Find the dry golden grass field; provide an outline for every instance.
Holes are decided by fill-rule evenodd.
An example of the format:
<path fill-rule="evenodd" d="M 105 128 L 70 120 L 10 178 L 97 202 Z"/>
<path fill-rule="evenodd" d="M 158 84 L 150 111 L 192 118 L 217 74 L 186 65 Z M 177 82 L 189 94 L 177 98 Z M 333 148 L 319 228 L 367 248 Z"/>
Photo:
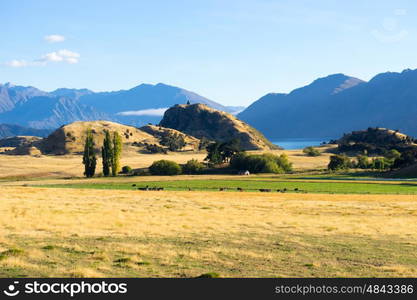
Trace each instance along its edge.
<path fill-rule="evenodd" d="M 80 155 L 61 155 L 63 156 L 44 155 L 39 157 L 26 155 L 0 155 L 0 178 L 19 177 L 17 178 L 61 177 L 82 176 L 83 171 L 82 158 Z M 202 161 L 205 157 L 207 153 L 198 153 L 190 152 L 162 154 L 139 154 L 130 147 L 124 151 L 120 165 L 129 165 L 133 168 L 142 168 L 150 166 L 153 161 L 163 159 L 173 160 L 179 163 L 184 163 L 189 160 L 194 158 Z M 295 169 L 311 169 L 324 168 L 327 166 L 330 154 L 326 153 L 318 157 L 308 157 L 302 154 L 302 150 L 292 150 L 290 151 L 270 151 L 268 152 L 283 153 L 288 154 L 291 162 L 293 162 Z M 98 158 L 97 166 L 101 166 L 101 160 Z"/>
<path fill-rule="evenodd" d="M 45 156 L 37 157 L 0 155 L 0 277 L 192 277 L 213 271 L 224 277 L 389 277 L 417 276 L 417 195 L 384 195 L 322 194 L 196 191 L 164 191 L 112 190 L 35 187 L 32 185 L 80 183 L 158 181 L 173 180 L 173 177 L 124 177 L 104 179 L 65 179 L 61 177 L 82 176 L 81 156 Z M 140 155 L 128 152 L 121 163 L 137 168 L 149 166 L 154 160 L 165 158 L 182 163 L 192 158 L 203 159 L 204 153 L 186 153 L 163 155 Z M 297 170 L 325 168 L 329 154 L 314 158 L 303 156 L 300 151 L 286 151 Z M 205 179 L 227 179 L 233 176 L 199 175 Z M 200 176 L 178 176 L 182 180 L 194 179 Z"/>
<path fill-rule="evenodd" d="M 276 194 L 221 192 L 157 192 L 75 189 L 60 189 L 1 186 L 0 224 L 0 276 L 41 276 L 88 277 L 111 276 L 156 277 L 192 277 L 208 272 L 216 272 L 225 277 L 257 277 L 294 276 L 298 277 L 391 276 L 417 276 L 417 198 L 411 195 L 332 195 L 310 194 Z"/>

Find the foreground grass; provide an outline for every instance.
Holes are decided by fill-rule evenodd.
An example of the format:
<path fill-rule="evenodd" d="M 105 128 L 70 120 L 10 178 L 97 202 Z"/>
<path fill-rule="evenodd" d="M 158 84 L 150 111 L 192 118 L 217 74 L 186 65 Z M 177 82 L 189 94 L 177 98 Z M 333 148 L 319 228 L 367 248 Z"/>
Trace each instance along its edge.
<path fill-rule="evenodd" d="M 417 194 L 417 182 L 362 182 L 350 181 L 338 182 L 335 180 L 328 181 L 319 179 L 315 180 L 302 180 L 280 179 L 254 178 L 252 179 L 205 179 L 175 180 L 169 179 L 157 181 L 151 181 L 141 182 L 139 178 L 136 183 L 131 180 L 124 182 L 120 180 L 100 182 L 101 181 L 89 182 L 91 181 L 73 183 L 57 184 L 48 184 L 42 185 L 43 187 L 64 188 L 89 189 L 135 190 L 141 187 L 161 187 L 166 190 L 179 191 L 183 190 L 210 191 L 217 191 L 221 189 L 236 191 L 238 187 L 246 191 L 259 191 L 259 189 L 270 189 L 275 192 L 278 190 L 289 192 L 328 193 L 363 194 Z"/>
<path fill-rule="evenodd" d="M 417 197 L 412 195 L 333 195 L 311 194 L 275 194 L 219 192 L 142 192 L 121 190 L 58 189 L 22 187 L 0 187 L 2 195 L 0 206 L 0 277 L 11 277 L 61 276 L 68 277 L 194 277 L 206 272 L 215 272 L 224 277 L 342 277 L 346 276 L 363 277 L 417 276 Z"/>

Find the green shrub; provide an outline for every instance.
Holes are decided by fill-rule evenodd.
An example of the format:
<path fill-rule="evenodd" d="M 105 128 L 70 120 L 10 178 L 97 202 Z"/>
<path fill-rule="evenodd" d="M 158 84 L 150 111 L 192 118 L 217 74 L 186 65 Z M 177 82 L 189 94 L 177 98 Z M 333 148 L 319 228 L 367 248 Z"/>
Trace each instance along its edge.
<path fill-rule="evenodd" d="M 393 161 L 395 161 L 395 160 L 400 158 L 401 157 L 401 153 L 398 151 L 394 149 L 392 149 L 387 152 L 386 152 L 384 156 L 389 159 Z"/>
<path fill-rule="evenodd" d="M 371 165 L 372 169 L 380 170 L 380 171 L 389 169 L 392 167 L 393 163 L 393 161 L 387 158 L 383 158 L 376 158 L 372 160 L 372 164 Z"/>
<path fill-rule="evenodd" d="M 167 154 L 167 150 L 166 149 L 155 144 L 149 144 L 145 143 L 145 150 L 150 153 L 154 154 L 159 153 Z"/>
<path fill-rule="evenodd" d="M 240 145 L 240 140 L 236 139 L 233 139 L 226 142 L 221 142 L 219 141 L 209 144 L 206 149 L 207 151 L 207 157 L 204 159 L 213 165 L 216 165 L 229 162 L 233 156 L 241 152 L 242 152 Z"/>
<path fill-rule="evenodd" d="M 132 172 L 132 168 L 129 166 L 123 166 L 122 169 L 121 173 L 124 174 L 130 174 Z"/>
<path fill-rule="evenodd" d="M 372 164 L 369 160 L 368 156 L 364 155 L 358 155 L 356 159 L 357 159 L 357 162 L 356 167 L 362 169 L 366 169 L 370 168 Z"/>
<path fill-rule="evenodd" d="M 195 174 L 202 173 L 200 172 L 204 169 L 204 165 L 196 160 L 197 159 L 192 159 L 188 161 L 187 162 L 186 164 L 182 166 L 183 173 L 188 174 Z"/>
<path fill-rule="evenodd" d="M 169 133 L 171 134 L 167 134 L 161 138 L 160 143 L 160 144 L 168 147 L 170 151 L 177 151 L 181 150 L 185 145 L 186 147 L 186 143 L 183 135 L 175 133 Z"/>
<path fill-rule="evenodd" d="M 311 146 L 307 147 L 303 149 L 303 153 L 304 153 L 308 156 L 317 157 L 315 156 L 320 156 L 321 154 L 318 150 Z"/>
<path fill-rule="evenodd" d="M 180 166 L 176 162 L 167 160 L 158 160 L 160 161 L 155 161 L 149 168 L 150 173 L 153 175 L 176 175 L 181 174 L 182 170 Z"/>
<path fill-rule="evenodd" d="M 345 170 L 350 168 L 351 164 L 351 162 L 349 158 L 345 155 L 333 155 L 330 157 L 330 161 L 328 165 L 328 169 L 334 171 L 341 170 Z"/>
<path fill-rule="evenodd" d="M 280 156 L 272 154 L 250 155 L 246 153 L 242 152 L 237 154 L 233 156 L 230 162 L 231 167 L 237 170 L 247 170 L 252 173 L 286 173 L 292 171 L 292 165 L 285 154 L 280 155 Z"/>

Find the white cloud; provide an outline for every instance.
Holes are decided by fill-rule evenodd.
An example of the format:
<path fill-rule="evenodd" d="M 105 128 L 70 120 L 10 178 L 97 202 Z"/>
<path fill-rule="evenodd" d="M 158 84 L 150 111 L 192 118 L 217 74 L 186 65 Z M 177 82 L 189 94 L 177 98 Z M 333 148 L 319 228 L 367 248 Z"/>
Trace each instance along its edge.
<path fill-rule="evenodd" d="M 80 54 L 69 50 L 65 49 L 61 50 L 45 54 L 42 58 L 37 61 L 42 62 L 46 62 L 44 63 L 51 62 L 65 62 L 73 64 L 78 63 L 79 57 L 80 59 Z"/>
<path fill-rule="evenodd" d="M 44 37 L 44 41 L 45 40 L 50 43 L 56 43 L 65 41 L 65 37 L 61 35 L 55 34 L 51 35 L 48 35 Z"/>
<path fill-rule="evenodd" d="M 127 116 L 163 116 L 165 112 L 168 108 L 159 108 L 155 109 L 148 109 L 135 111 L 131 111 L 119 112 L 118 115 Z"/>
<path fill-rule="evenodd" d="M 19 67 L 36 66 L 44 66 L 50 63 L 62 62 L 71 64 L 75 64 L 79 62 L 80 55 L 79 53 L 64 49 L 56 51 L 44 55 L 40 58 L 32 61 L 20 60 L 13 60 L 5 63 L 6 66 L 18 68 Z"/>
<path fill-rule="evenodd" d="M 29 63 L 27 61 L 23 60 L 14 60 L 7 62 L 4 64 L 10 67 L 18 68 L 21 67 L 25 67 L 29 65 Z"/>

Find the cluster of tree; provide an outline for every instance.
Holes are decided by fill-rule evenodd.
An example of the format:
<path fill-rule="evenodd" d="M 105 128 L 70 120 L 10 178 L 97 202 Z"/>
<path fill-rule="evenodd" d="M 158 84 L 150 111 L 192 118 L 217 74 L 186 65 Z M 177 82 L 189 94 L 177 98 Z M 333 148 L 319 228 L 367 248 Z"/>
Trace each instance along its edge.
<path fill-rule="evenodd" d="M 240 142 L 238 139 L 234 139 L 226 142 L 217 142 L 211 143 L 206 147 L 207 153 L 207 157 L 204 159 L 212 165 L 216 165 L 224 163 L 228 163 L 233 156 L 243 151 L 240 146 Z"/>
<path fill-rule="evenodd" d="M 345 170 L 353 168 L 378 170 L 381 171 L 391 169 L 393 164 L 393 160 L 391 160 L 385 157 L 378 157 L 370 159 L 370 158 L 364 155 L 359 155 L 354 159 L 351 160 L 348 156 L 341 154 L 343 155 L 334 155 L 330 157 L 330 161 L 328 165 L 328 169 L 332 171 Z"/>
<path fill-rule="evenodd" d="M 171 151 L 178 151 L 182 149 L 186 144 L 185 140 L 183 135 L 176 133 L 168 133 L 170 134 L 163 135 L 160 140 L 160 144 L 166 146 Z"/>
<path fill-rule="evenodd" d="M 167 160 L 163 160 L 155 161 L 149 168 L 149 172 L 153 175 L 178 175 L 183 173 L 186 174 L 196 174 L 200 173 L 204 169 L 204 165 L 195 159 L 191 160 L 187 161 L 187 163 L 181 166 L 177 163 L 173 161 Z"/>
<path fill-rule="evenodd" d="M 202 172 L 205 167 L 204 164 L 200 163 L 199 161 L 195 159 L 190 159 L 192 160 L 187 161 L 187 163 L 183 165 L 182 166 L 182 170 L 184 174 L 198 174 Z"/>
<path fill-rule="evenodd" d="M 307 155 L 307 156 L 311 156 L 314 157 L 319 156 L 321 155 L 320 151 L 319 151 L 313 147 L 312 146 L 308 146 L 310 147 L 307 147 L 303 149 L 303 153 Z"/>
<path fill-rule="evenodd" d="M 405 167 L 417 163 L 417 149 L 404 151 L 405 152 L 401 153 L 394 149 L 392 149 L 384 153 L 384 155 L 379 157 L 371 158 L 366 155 L 359 155 L 355 158 L 351 160 L 345 155 L 334 155 L 330 157 L 330 161 L 328 165 L 328 169 L 333 171 L 340 170 L 345 170 L 351 168 L 367 169 L 378 170 L 382 171 L 383 170 L 395 169 Z"/>
<path fill-rule="evenodd" d="M 122 148 L 122 143 L 120 135 L 116 131 L 111 135 L 109 131 L 105 130 L 105 136 L 102 149 L 103 173 L 104 176 L 116 176 L 120 171 L 120 159 Z M 95 145 L 94 138 L 93 134 L 91 130 L 87 130 L 84 148 L 83 158 L 84 170 L 84 175 L 87 177 L 93 177 L 95 174 L 97 159 L 95 149 Z"/>
<path fill-rule="evenodd" d="M 104 176 L 111 176 L 109 175 L 116 176 L 120 171 L 120 159 L 122 148 L 122 143 L 120 135 L 116 131 L 111 135 L 109 131 L 105 129 L 105 136 L 102 149 L 103 173 Z"/>
<path fill-rule="evenodd" d="M 166 149 L 162 147 L 157 145 L 158 144 L 151 144 L 145 143 L 145 150 L 150 153 L 154 154 L 159 153 L 166 154 L 168 153 Z"/>
<path fill-rule="evenodd" d="M 280 155 L 280 156 L 272 154 L 251 155 L 243 151 L 240 146 L 240 142 L 237 138 L 226 142 L 212 142 L 206 147 L 207 153 L 207 157 L 204 159 L 212 165 L 217 165 L 225 163 L 230 163 L 231 168 L 238 170 L 247 170 L 252 173 L 284 173 L 292 171 L 292 165 L 285 154 Z"/>
<path fill-rule="evenodd" d="M 200 140 L 198 148 L 199 151 L 205 150 L 211 143 L 211 141 L 205 137 L 203 136 Z"/>
<path fill-rule="evenodd" d="M 247 170 L 252 173 L 287 173 L 292 171 L 292 165 L 288 158 L 286 154 L 277 155 L 271 154 L 262 154 L 252 155 L 242 152 L 233 156 L 230 162 L 231 167 L 237 170 Z"/>
<path fill-rule="evenodd" d="M 415 147 L 412 149 L 410 149 L 402 152 L 400 156 L 394 161 L 393 168 L 396 169 L 402 168 L 415 164 L 417 164 L 417 148 Z"/>
<path fill-rule="evenodd" d="M 348 156 L 341 154 L 343 155 L 333 155 L 330 157 L 330 161 L 328 165 L 328 169 L 332 171 L 343 170 L 349 169 L 351 166 L 351 161 Z"/>

